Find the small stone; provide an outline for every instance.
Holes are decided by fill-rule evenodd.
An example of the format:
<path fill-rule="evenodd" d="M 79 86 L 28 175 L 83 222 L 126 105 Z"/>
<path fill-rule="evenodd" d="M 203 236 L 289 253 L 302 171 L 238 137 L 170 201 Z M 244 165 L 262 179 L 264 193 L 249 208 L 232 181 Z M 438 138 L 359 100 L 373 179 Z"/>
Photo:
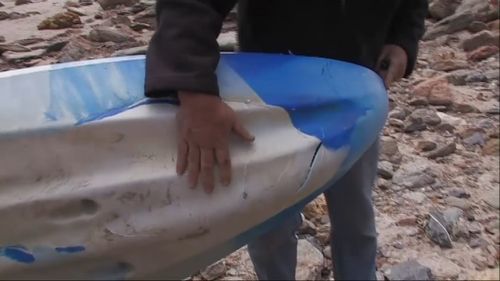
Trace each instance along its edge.
<path fill-rule="evenodd" d="M 63 49 L 68 43 L 68 41 L 58 41 L 51 43 L 47 46 L 46 51 L 48 53 L 53 52 L 57 52 Z"/>
<path fill-rule="evenodd" d="M 332 247 L 328 246 L 324 248 L 323 251 L 323 255 L 327 258 L 331 260 L 332 259 L 332 255 L 331 248 Z"/>
<path fill-rule="evenodd" d="M 396 108 L 389 112 L 389 118 L 391 118 L 401 120 L 405 120 L 408 114 L 409 113 L 405 110 L 400 108 Z"/>
<path fill-rule="evenodd" d="M 16 0 L 15 3 L 16 6 L 21 5 L 29 4 L 33 2 L 30 0 Z"/>
<path fill-rule="evenodd" d="M 482 248 L 487 246 L 488 242 L 482 238 L 474 238 L 469 241 L 469 246 L 474 249 L 474 248 L 478 248 L 480 247 Z"/>
<path fill-rule="evenodd" d="M 37 49 L 39 50 L 34 50 L 29 52 L 25 52 L 21 53 L 8 51 L 3 53 L 2 55 L 4 59 L 10 62 L 20 61 L 25 60 L 37 58 L 41 57 L 45 52 L 45 50 L 41 49 Z"/>
<path fill-rule="evenodd" d="M 396 173 L 393 179 L 393 183 L 399 186 L 412 189 L 415 189 L 431 185 L 436 182 L 434 177 L 426 173 L 414 173 L 408 174 L 404 176 L 397 173 Z"/>
<path fill-rule="evenodd" d="M 297 254 L 296 280 L 317 280 L 321 275 L 321 271 L 323 267 L 324 261 L 324 257 L 322 253 L 315 247 L 311 243 L 304 239 L 301 239 L 298 241 Z"/>
<path fill-rule="evenodd" d="M 488 58 L 499 53 L 499 49 L 497 46 L 489 45 L 487 46 L 483 46 L 476 49 L 472 51 L 467 54 L 467 58 L 468 60 L 477 62 Z"/>
<path fill-rule="evenodd" d="M 455 197 L 449 197 L 445 199 L 445 201 L 447 205 L 452 207 L 456 207 L 463 210 L 467 210 L 471 208 L 472 208 L 472 204 L 470 203 L 465 199 L 463 199 Z"/>
<path fill-rule="evenodd" d="M 31 15 L 36 14 L 40 14 L 37 12 L 31 12 L 25 13 L 11 12 L 9 15 L 9 19 L 13 20 L 18 19 L 29 17 Z"/>
<path fill-rule="evenodd" d="M 463 216 L 463 211 L 457 208 L 451 208 L 448 209 L 443 212 L 434 211 L 430 212 L 428 222 L 425 228 L 426 233 L 431 240 L 438 245 L 444 248 L 452 248 L 452 235 L 454 231 L 456 225 L 460 217 Z"/>
<path fill-rule="evenodd" d="M 123 56 L 140 55 L 145 54 L 147 51 L 148 46 L 146 45 L 147 46 L 142 46 L 126 49 L 117 51 L 112 54 L 112 56 Z"/>
<path fill-rule="evenodd" d="M 456 188 L 451 190 L 450 190 L 448 194 L 451 196 L 458 198 L 470 198 L 470 194 L 465 191 L 466 190 Z"/>
<path fill-rule="evenodd" d="M 466 80 L 465 80 L 467 84 L 474 83 L 482 82 L 486 82 L 487 81 L 487 77 L 484 74 L 480 73 L 473 73 L 468 76 L 467 76 Z"/>
<path fill-rule="evenodd" d="M 90 32 L 88 36 L 89 40 L 96 42 L 111 42 L 120 43 L 128 41 L 133 41 L 133 38 L 113 28 L 101 26 L 100 27 L 96 27 L 91 31 Z"/>
<path fill-rule="evenodd" d="M 463 140 L 463 144 L 468 146 L 472 146 L 477 145 L 484 146 L 486 141 L 485 140 L 485 136 L 484 134 L 479 132 L 475 132 L 470 136 L 464 139 Z"/>
<path fill-rule="evenodd" d="M 411 260 L 404 262 L 391 267 L 385 271 L 385 275 L 388 280 L 434 280 L 432 274 L 431 269 L 427 267 L 422 265 L 415 260 Z"/>
<path fill-rule="evenodd" d="M 225 274 L 226 269 L 226 265 L 223 261 L 219 261 L 209 266 L 204 270 L 200 272 L 201 276 L 206 280 L 210 280 L 208 281 L 214 280 L 220 277 Z"/>
<path fill-rule="evenodd" d="M 93 4 L 93 1 L 91 0 L 79 0 L 78 3 L 82 6 L 89 6 Z"/>
<path fill-rule="evenodd" d="M 70 12 L 62 12 L 64 13 L 59 13 L 42 21 L 37 27 L 39 30 L 50 29 L 62 29 L 71 27 L 75 25 L 80 24 L 82 23 L 79 16 L 77 14 Z"/>
<path fill-rule="evenodd" d="M 426 97 L 421 97 L 415 96 L 417 97 L 413 97 L 408 103 L 409 105 L 416 106 L 423 106 L 428 105 L 428 101 Z"/>
<path fill-rule="evenodd" d="M 496 70 L 489 70 L 484 72 L 484 74 L 488 80 L 499 80 L 500 76 L 500 72 L 497 68 Z"/>
<path fill-rule="evenodd" d="M 6 40 L 4 36 L 0 36 L 0 43 L 2 43 L 6 41 Z"/>
<path fill-rule="evenodd" d="M 402 120 L 391 118 L 389 118 L 388 123 L 390 126 L 398 128 L 404 128 L 405 124 Z"/>
<path fill-rule="evenodd" d="M 67 62 L 80 60 L 87 56 L 87 54 L 91 52 L 91 51 L 94 47 L 86 41 L 82 40 L 78 39 L 80 40 L 72 40 L 65 45 L 62 49 L 61 52 L 61 56 L 59 60 L 59 62 Z"/>
<path fill-rule="evenodd" d="M 468 113 L 479 112 L 479 110 L 471 104 L 454 103 L 452 107 L 453 111 L 460 113 Z"/>
<path fill-rule="evenodd" d="M 486 30 L 485 30 L 473 35 L 467 39 L 462 42 L 462 48 L 467 52 L 469 52 L 483 46 L 491 45 L 495 46 L 498 45 L 498 37 L 495 37 L 490 31 Z"/>
<path fill-rule="evenodd" d="M 438 148 L 430 153 L 426 156 L 430 159 L 434 159 L 448 156 L 449 155 L 450 155 L 456 151 L 456 145 L 455 143 L 452 143 L 448 144 Z"/>
<path fill-rule="evenodd" d="M 482 232 L 483 228 L 483 226 L 478 222 L 474 222 L 470 224 L 468 228 L 470 233 L 473 234 L 480 234 Z"/>
<path fill-rule="evenodd" d="M 33 37 L 29 38 L 23 39 L 20 40 L 17 40 L 16 43 L 25 46 L 35 44 L 45 41 L 43 38 Z"/>
<path fill-rule="evenodd" d="M 418 222 L 416 217 L 406 217 L 408 218 L 404 218 L 397 221 L 396 224 L 398 226 L 417 226 Z"/>
<path fill-rule="evenodd" d="M 3 7 L 4 5 L 4 4 L 0 2 L 0 7 Z"/>
<path fill-rule="evenodd" d="M 428 255 L 418 258 L 418 260 L 421 264 L 430 268 L 436 280 L 456 280 L 461 271 L 461 267 L 449 260 L 449 259 L 446 255 L 435 253 L 433 253 Z"/>
<path fill-rule="evenodd" d="M 19 44 L 0 44 L 0 54 L 4 52 L 10 51 L 11 52 L 27 52 L 31 51 L 31 49 L 27 47 L 23 46 Z"/>
<path fill-rule="evenodd" d="M 302 224 L 299 230 L 299 234 L 304 235 L 308 234 L 309 235 L 316 235 L 317 231 L 316 230 L 316 226 L 310 221 L 306 219 L 302 219 Z"/>
<path fill-rule="evenodd" d="M 0 11 L 0 20 L 10 19 L 8 18 L 10 17 L 9 13 L 8 13 L 4 11 Z"/>
<path fill-rule="evenodd" d="M 77 8 L 81 6 L 78 2 L 73 1 L 69 0 L 70 1 L 66 1 L 64 7 L 72 7 Z"/>
<path fill-rule="evenodd" d="M 380 160 L 383 161 L 388 161 L 396 164 L 400 163 L 402 159 L 402 155 L 399 150 L 397 142 L 395 139 L 388 137 L 382 137 L 380 143 Z"/>
<path fill-rule="evenodd" d="M 452 104 L 453 102 L 453 96 L 450 88 L 448 84 L 440 84 L 442 85 L 437 85 L 431 89 L 429 96 L 427 97 L 429 104 L 434 105 L 440 105 L 447 106 Z"/>
<path fill-rule="evenodd" d="M 482 153 L 484 155 L 498 156 L 499 155 L 500 143 L 499 139 L 490 139 L 483 148 Z"/>
<path fill-rule="evenodd" d="M 144 23 L 132 23 L 131 25 L 130 23 L 130 28 L 135 31 L 139 32 L 145 29 L 149 29 L 153 28 L 148 24 Z"/>
<path fill-rule="evenodd" d="M 439 37 L 443 35 L 450 34 L 460 31 L 466 28 L 473 22 L 475 18 L 474 13 L 467 11 L 462 12 L 453 14 L 449 16 L 434 24 L 428 29 L 423 38 L 424 41 L 432 40 Z"/>
<path fill-rule="evenodd" d="M 485 192 L 483 196 L 483 200 L 490 206 L 496 209 L 500 209 L 500 191 L 498 185 L 493 189 L 493 190 Z"/>
<path fill-rule="evenodd" d="M 419 149 L 421 151 L 425 152 L 433 150 L 437 147 L 437 144 L 434 142 L 425 140 L 423 141 L 419 141 L 417 145 L 417 149 Z"/>
<path fill-rule="evenodd" d="M 404 126 L 403 131 L 406 133 L 411 133 L 413 132 L 426 130 L 427 128 L 426 124 L 420 119 L 411 119 L 404 122 Z"/>
<path fill-rule="evenodd" d="M 393 177 L 394 169 L 393 171 L 393 166 L 390 162 L 386 161 L 380 161 L 378 164 L 378 173 L 382 178 L 386 179 L 390 179 Z"/>
<path fill-rule="evenodd" d="M 86 13 L 81 9 L 73 7 L 68 7 L 67 9 L 68 11 L 73 13 L 79 16 L 86 16 Z"/>
<path fill-rule="evenodd" d="M 431 65 L 432 69 L 439 71 L 444 71 L 446 72 L 460 69 L 464 69 L 468 67 L 468 63 L 466 61 L 462 60 L 440 60 L 442 61 L 437 61 L 435 62 Z"/>
<path fill-rule="evenodd" d="M 422 120 L 425 124 L 433 126 L 438 125 L 441 121 L 440 117 L 437 115 L 435 111 L 428 109 L 422 108 L 418 108 L 420 109 L 416 109 L 411 113 L 410 117 L 413 121 Z"/>
<path fill-rule="evenodd" d="M 449 73 L 445 76 L 449 83 L 450 83 L 457 86 L 461 86 L 466 84 L 466 82 L 465 80 L 473 71 L 465 69 L 460 69 Z"/>
<path fill-rule="evenodd" d="M 468 30 L 472 33 L 476 33 L 481 31 L 484 30 L 488 29 L 488 25 L 483 22 L 479 21 L 474 21 L 469 25 Z"/>
<path fill-rule="evenodd" d="M 111 9 L 119 5 L 131 6 L 140 1 L 137 0 L 97 0 L 97 1 L 101 7 L 105 10 Z"/>
<path fill-rule="evenodd" d="M 457 117 L 452 116 L 445 113 L 439 112 L 437 112 L 437 114 L 440 118 L 442 121 L 442 123 L 446 123 L 454 127 L 459 127 L 468 125 L 467 124 L 467 120 L 466 122 L 463 118 Z"/>
<path fill-rule="evenodd" d="M 390 181 L 380 178 L 378 178 L 377 181 L 377 186 L 382 190 L 388 190 L 391 186 L 391 185 Z"/>
<path fill-rule="evenodd" d="M 418 204 L 422 204 L 425 200 L 427 198 L 425 194 L 421 192 L 409 192 L 407 193 L 406 193 L 402 196 L 406 199 L 412 201 Z"/>

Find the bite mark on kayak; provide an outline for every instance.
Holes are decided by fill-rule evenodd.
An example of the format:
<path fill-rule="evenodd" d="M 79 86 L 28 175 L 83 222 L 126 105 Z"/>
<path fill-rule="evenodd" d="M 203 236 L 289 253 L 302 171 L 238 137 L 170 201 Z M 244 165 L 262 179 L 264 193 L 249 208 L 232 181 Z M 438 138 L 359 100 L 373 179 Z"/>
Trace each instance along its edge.
<path fill-rule="evenodd" d="M 297 190 L 296 192 L 300 192 L 302 190 L 306 183 L 308 183 L 310 177 L 312 173 L 312 168 L 314 163 L 316 159 L 320 148 L 321 148 L 322 144 L 322 142 L 320 142 L 317 146 L 315 150 L 311 160 L 308 167 L 308 171 L 304 180 Z"/>

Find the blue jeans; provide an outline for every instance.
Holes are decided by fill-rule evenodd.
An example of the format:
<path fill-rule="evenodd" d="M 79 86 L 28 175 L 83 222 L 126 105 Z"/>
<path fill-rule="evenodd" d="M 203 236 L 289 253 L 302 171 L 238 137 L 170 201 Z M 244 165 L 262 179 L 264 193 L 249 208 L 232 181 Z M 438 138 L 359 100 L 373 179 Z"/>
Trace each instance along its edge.
<path fill-rule="evenodd" d="M 376 259 L 377 245 L 374 212 L 372 204 L 372 188 L 377 173 L 378 151 L 378 140 L 364 154 L 353 166 L 348 172 L 324 193 L 328 207 L 329 216 L 331 221 L 331 245 L 335 280 L 376 280 Z M 295 270 L 297 262 L 297 238 L 296 234 L 301 224 L 300 212 L 292 216 L 277 227 L 248 244 L 248 250 L 259 280 L 295 280 Z"/>

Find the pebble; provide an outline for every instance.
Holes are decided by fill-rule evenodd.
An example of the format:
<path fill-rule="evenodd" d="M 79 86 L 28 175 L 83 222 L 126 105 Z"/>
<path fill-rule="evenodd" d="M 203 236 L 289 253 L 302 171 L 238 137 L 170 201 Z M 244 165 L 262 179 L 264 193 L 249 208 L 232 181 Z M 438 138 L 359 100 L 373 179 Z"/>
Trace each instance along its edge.
<path fill-rule="evenodd" d="M 395 265 L 389 268 L 385 272 L 385 277 L 389 280 L 434 280 L 433 278 L 431 268 L 424 266 L 415 260 L 410 260 L 405 262 Z"/>
<path fill-rule="evenodd" d="M 454 207 L 456 207 L 465 211 L 466 210 L 470 210 L 468 209 L 472 208 L 472 204 L 466 199 L 463 199 L 455 197 L 448 197 L 445 199 L 445 203 L 449 206 Z"/>
<path fill-rule="evenodd" d="M 482 238 L 474 238 L 470 240 L 468 244 L 472 249 L 478 248 L 482 248 L 487 246 L 488 242 Z"/>
<path fill-rule="evenodd" d="M 0 44 L 0 54 L 4 52 L 10 51 L 11 52 L 27 52 L 31 51 L 31 49 L 22 45 L 18 44 Z"/>
<path fill-rule="evenodd" d="M 469 225 L 468 229 L 471 234 L 480 234 L 484 228 L 479 222 L 473 222 Z"/>
<path fill-rule="evenodd" d="M 456 189 L 451 189 L 448 194 L 451 196 L 458 198 L 470 198 L 470 194 L 464 190 L 462 189 L 454 188 Z"/>
<path fill-rule="evenodd" d="M 332 259 L 332 255 L 331 248 L 330 246 L 326 246 L 323 250 L 323 255 L 327 258 L 331 260 Z"/>
<path fill-rule="evenodd" d="M 2 43 L 6 41 L 5 37 L 0 35 L 0 43 Z"/>
<path fill-rule="evenodd" d="M 82 6 L 88 6 L 93 5 L 93 0 L 79 0 L 78 3 Z"/>
<path fill-rule="evenodd" d="M 427 129 L 427 127 L 425 123 L 421 119 L 413 120 L 409 119 L 411 120 L 406 120 L 403 125 L 404 126 L 403 131 L 406 133 L 410 133 L 418 131 L 423 131 Z"/>
<path fill-rule="evenodd" d="M 324 262 L 324 258 L 323 253 L 316 248 L 311 243 L 304 239 L 300 239 L 298 242 L 297 254 L 298 258 L 297 260 L 296 275 L 296 280 L 316 280 L 320 277 Z"/>
<path fill-rule="evenodd" d="M 101 27 L 96 27 L 92 30 L 90 32 L 88 36 L 89 40 L 96 42 L 110 42 L 121 43 L 129 41 L 134 41 L 132 40 L 134 39 L 120 31 L 110 27 L 100 26 Z"/>
<path fill-rule="evenodd" d="M 419 141 L 417 145 L 417 149 L 424 152 L 430 151 L 435 149 L 436 147 L 437 149 L 437 144 L 434 142 L 426 140 L 422 141 Z"/>
<path fill-rule="evenodd" d="M 388 161 L 395 164 L 399 164 L 400 163 L 402 159 L 402 155 L 399 150 L 398 145 L 396 140 L 392 138 L 383 136 L 381 139 L 380 144 L 380 160 L 383 161 Z"/>
<path fill-rule="evenodd" d="M 221 260 L 217 262 L 207 267 L 207 268 L 200 272 L 201 276 L 206 280 L 210 280 L 208 281 L 214 280 L 220 277 L 225 274 L 226 268 L 225 262 Z"/>
<path fill-rule="evenodd" d="M 16 6 L 21 5 L 23 5 L 33 3 L 31 0 L 16 0 L 15 3 Z"/>
<path fill-rule="evenodd" d="M 436 112 L 430 109 L 420 108 L 416 109 L 411 113 L 410 118 L 415 121 L 420 120 L 429 125 L 433 126 L 438 125 L 441 121 L 440 117 L 438 116 Z"/>
<path fill-rule="evenodd" d="M 403 195 L 404 198 L 418 204 L 422 204 L 424 202 L 427 197 L 424 193 L 420 192 L 408 192 Z"/>
<path fill-rule="evenodd" d="M 500 209 L 500 196 L 499 192 L 500 192 L 498 185 L 497 185 L 495 189 L 487 192 L 483 195 L 483 200 L 490 206 L 497 209 Z"/>
<path fill-rule="evenodd" d="M 469 52 L 474 50 L 480 47 L 488 45 L 497 45 L 498 43 L 498 37 L 495 37 L 491 31 L 487 30 L 484 30 L 478 33 L 477 33 L 466 39 L 462 42 L 462 47 L 465 51 Z"/>
<path fill-rule="evenodd" d="M 405 120 L 408 114 L 407 110 L 405 110 L 401 108 L 396 108 L 389 112 L 389 118 L 391 118 L 401 120 Z"/>
<path fill-rule="evenodd" d="M 23 52 L 21 53 L 8 51 L 3 53 L 2 56 L 4 59 L 10 62 L 20 61 L 25 60 L 37 58 L 41 57 L 45 52 L 45 50 L 41 49 L 37 49 L 39 50 L 35 50 L 28 52 Z"/>
<path fill-rule="evenodd" d="M 452 235 L 455 227 L 460 217 L 463 216 L 463 211 L 457 208 L 452 208 L 447 209 L 443 212 L 433 211 L 430 212 L 428 222 L 425 228 L 426 233 L 431 240 L 438 245 L 444 248 L 452 248 Z"/>
<path fill-rule="evenodd" d="M 69 28 L 75 25 L 81 24 L 82 23 L 79 16 L 77 14 L 67 11 L 69 12 L 66 12 L 58 13 L 51 17 L 49 17 L 42 21 L 37 27 L 39 30 L 50 29 L 62 29 Z"/>
<path fill-rule="evenodd" d="M 428 186 L 430 186 L 436 182 L 434 175 L 431 173 L 431 169 L 427 166 L 419 164 L 421 163 L 410 162 L 405 164 L 399 169 L 395 173 L 393 177 L 393 184 L 406 188 L 412 189 L 416 189 Z"/>
<path fill-rule="evenodd" d="M 456 145 L 454 142 L 440 147 L 439 146 L 436 150 L 429 152 L 430 153 L 426 156 L 430 159 L 434 159 L 448 156 L 449 155 L 450 155 L 456 151 Z"/>
<path fill-rule="evenodd" d="M 394 169 L 393 171 L 393 166 L 390 162 L 386 161 L 380 161 L 378 164 L 378 173 L 382 178 L 386 179 L 390 179 L 393 177 Z"/>
<path fill-rule="evenodd" d="M 485 137 L 486 137 L 484 133 L 478 132 L 474 132 L 472 135 L 466 138 L 462 141 L 464 145 L 471 146 L 477 145 L 484 146 L 486 142 Z"/>
<path fill-rule="evenodd" d="M 483 22 L 479 21 L 474 21 L 469 25 L 468 30 L 472 33 L 476 33 L 481 31 L 484 30 L 488 29 L 488 25 Z"/>

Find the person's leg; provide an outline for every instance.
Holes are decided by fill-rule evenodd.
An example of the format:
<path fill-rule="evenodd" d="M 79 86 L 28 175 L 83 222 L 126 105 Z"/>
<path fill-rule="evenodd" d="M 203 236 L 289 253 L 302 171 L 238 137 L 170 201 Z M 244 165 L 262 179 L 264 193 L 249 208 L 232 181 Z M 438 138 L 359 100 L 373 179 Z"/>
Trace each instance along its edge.
<path fill-rule="evenodd" d="M 302 222 L 300 213 L 296 213 L 279 225 L 275 227 L 270 231 L 259 237 L 248 244 L 248 250 L 253 264 L 259 280 L 295 280 L 295 273 L 297 261 L 297 232 Z"/>
<path fill-rule="evenodd" d="M 325 192 L 326 199 L 332 224 L 331 245 L 335 280 L 376 280 L 376 260 L 377 244 L 374 212 L 372 204 L 372 188 L 377 173 L 378 151 L 378 140 L 369 149 L 353 166 L 347 173 Z"/>

